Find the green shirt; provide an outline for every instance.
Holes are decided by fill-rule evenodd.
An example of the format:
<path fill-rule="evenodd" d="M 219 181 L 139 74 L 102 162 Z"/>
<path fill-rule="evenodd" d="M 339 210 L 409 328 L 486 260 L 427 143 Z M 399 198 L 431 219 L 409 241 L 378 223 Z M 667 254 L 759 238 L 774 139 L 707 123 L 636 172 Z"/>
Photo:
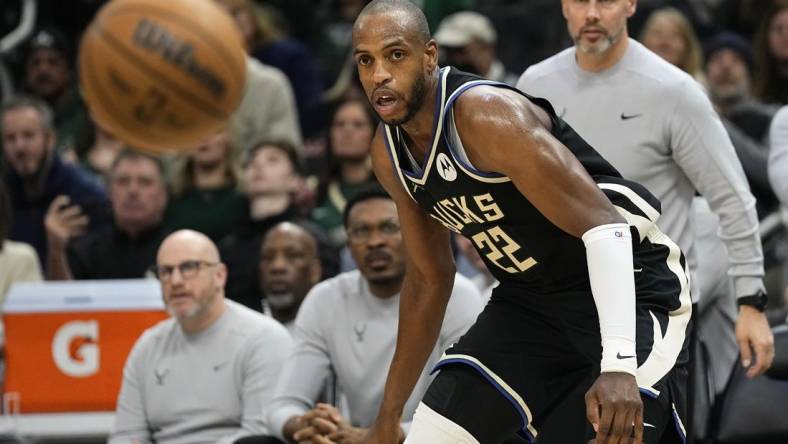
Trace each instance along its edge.
<path fill-rule="evenodd" d="M 245 215 L 248 209 L 248 204 L 246 200 L 237 190 L 235 186 L 226 186 L 221 188 L 211 189 L 189 189 L 179 196 L 171 200 L 165 218 L 165 223 L 170 230 L 174 231 L 180 229 L 192 229 L 204 233 L 216 242 L 231 230 L 237 220 Z"/>

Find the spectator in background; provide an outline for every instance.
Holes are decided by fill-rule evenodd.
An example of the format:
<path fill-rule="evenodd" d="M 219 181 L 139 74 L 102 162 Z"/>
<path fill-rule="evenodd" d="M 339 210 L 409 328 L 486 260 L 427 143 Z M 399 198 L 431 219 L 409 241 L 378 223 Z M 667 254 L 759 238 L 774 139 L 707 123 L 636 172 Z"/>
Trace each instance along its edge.
<path fill-rule="evenodd" d="M 226 291 L 227 297 L 257 311 L 262 311 L 262 295 L 260 289 L 258 275 L 258 265 L 262 239 L 272 227 L 281 222 L 293 220 L 298 217 L 298 211 L 294 206 L 293 193 L 300 181 L 298 159 L 294 147 L 282 142 L 260 143 L 250 151 L 243 166 L 244 191 L 248 201 L 248 209 L 244 217 L 236 225 L 218 244 L 223 259 L 228 266 L 229 272 Z"/>
<path fill-rule="evenodd" d="M 307 295 L 296 318 L 293 353 L 288 357 L 276 388 L 276 395 L 267 416 L 274 435 L 291 443 L 313 442 L 360 443 L 366 428 L 372 425 L 381 402 L 388 368 L 394 353 L 399 312 L 399 294 L 405 273 L 405 253 L 395 204 L 383 190 L 376 187 L 363 190 L 348 201 L 344 216 L 348 235 L 348 245 L 359 268 L 319 283 Z M 414 411 L 431 380 L 430 372 L 445 348 L 452 344 L 471 326 L 482 309 L 481 298 L 472 283 L 457 274 L 437 343 L 402 413 L 402 435 L 406 434 Z M 339 388 L 346 399 L 348 416 L 344 417 L 337 408 L 324 404 L 317 404 L 324 382 L 333 369 Z M 317 441 L 314 435 L 324 435 L 323 440 Z"/>
<path fill-rule="evenodd" d="M 703 53 L 695 31 L 686 16 L 680 11 L 671 7 L 666 7 L 654 11 L 649 17 L 642 30 L 639 39 L 643 45 L 670 63 L 687 73 L 702 84 L 706 83 L 703 74 Z"/>
<path fill-rule="evenodd" d="M 127 359 L 117 406 L 114 430 L 109 439 L 110 444 L 150 443 L 155 442 L 159 444 L 195 442 L 230 444 L 245 436 L 269 433 L 264 413 L 269 406 L 277 379 L 285 359 L 291 348 L 291 340 L 286 330 L 273 320 L 226 299 L 224 293 L 227 271 L 214 244 L 205 235 L 189 230 L 180 230 L 166 238 L 158 250 L 155 271 L 161 283 L 163 300 L 171 316 L 145 332 L 137 341 Z"/>
<path fill-rule="evenodd" d="M 290 332 L 294 333 L 294 321 L 304 298 L 313 286 L 320 281 L 322 273 L 317 240 L 308 230 L 294 223 L 282 222 L 273 227 L 266 233 L 261 246 L 259 268 L 260 286 L 265 297 L 264 302 L 265 312 L 284 325 Z"/>
<path fill-rule="evenodd" d="M 301 146 L 302 138 L 295 99 L 290 85 L 285 76 L 277 69 L 267 66 L 252 58 L 247 56 L 246 71 L 246 84 L 245 91 L 240 106 L 230 118 L 230 127 L 232 138 L 236 143 L 236 147 L 241 155 L 253 148 L 255 144 L 262 140 L 280 140 L 285 141 L 293 146 Z"/>
<path fill-rule="evenodd" d="M 318 186 L 317 198 L 318 206 L 312 211 L 312 219 L 327 233 L 332 244 L 336 246 L 343 246 L 346 240 L 342 219 L 342 215 L 347 201 L 360 189 L 375 181 L 369 154 L 377 123 L 377 119 L 365 99 L 348 99 L 339 103 L 332 117 L 328 133 L 328 155 L 327 168 Z"/>
<path fill-rule="evenodd" d="M 52 112 L 47 104 L 36 98 L 21 96 L 9 100 L 2 108 L 2 142 L 5 167 L 4 180 L 11 200 L 14 216 L 9 238 L 30 244 L 35 249 L 42 264 L 47 264 L 47 245 L 44 221 L 46 213 L 57 196 L 64 196 L 58 202 L 76 205 L 72 211 L 82 213 L 91 230 L 95 230 L 106 224 L 109 206 L 106 194 L 97 181 L 75 166 L 65 163 L 54 148 L 56 137 Z M 81 229 L 73 234 L 80 234 Z"/>
<path fill-rule="evenodd" d="M 766 103 L 788 104 L 788 0 L 775 0 L 764 15 L 755 37 L 754 45 L 756 70 L 753 88 L 755 97 Z"/>
<path fill-rule="evenodd" d="M 706 49 L 706 76 L 709 95 L 715 108 L 720 115 L 740 160 L 752 191 L 755 196 L 758 213 L 761 219 L 776 209 L 777 201 L 769 183 L 766 172 L 768 152 L 767 138 L 769 125 L 776 110 L 774 106 L 761 103 L 750 94 L 752 61 L 752 54 L 748 42 L 738 35 L 728 32 L 723 32 L 713 37 L 708 43 Z"/>
<path fill-rule="evenodd" d="M 101 182 L 106 184 L 111 167 L 117 157 L 126 147 L 125 143 L 111 134 L 103 128 L 93 119 L 93 130 L 90 137 L 86 142 L 87 147 L 84 153 L 81 157 L 81 165 L 88 171 L 94 174 Z"/>
<path fill-rule="evenodd" d="M 285 36 L 281 30 L 277 29 L 273 21 L 251 0 L 218 0 L 234 18 L 243 38 L 247 52 L 254 58 L 264 64 L 281 70 L 287 77 L 295 95 L 302 132 L 308 136 L 317 132 L 319 119 L 318 113 L 322 95 L 322 87 L 315 59 L 301 42 Z"/>
<path fill-rule="evenodd" d="M 12 217 L 12 210 L 10 201 L 5 189 L 5 183 L 0 181 L 0 308 L 3 305 L 7 292 L 13 283 L 27 281 L 42 281 L 41 267 L 34 249 L 25 243 L 13 241 L 8 239 Z"/>
<path fill-rule="evenodd" d="M 56 148 L 59 153 L 67 155 L 69 160 L 76 160 L 76 147 L 86 137 L 90 124 L 87 117 L 86 108 L 82 100 L 72 67 L 72 52 L 64 35 L 57 29 L 41 29 L 34 34 L 30 41 L 25 63 L 24 84 L 26 91 L 46 101 L 54 112 L 54 125 L 57 137 Z"/>
<path fill-rule="evenodd" d="M 768 174 L 770 182 L 776 195 L 779 199 L 783 206 L 788 207 L 788 106 L 783 106 L 777 113 L 771 123 L 769 134 L 770 151 L 769 155 Z"/>
<path fill-rule="evenodd" d="M 49 251 L 47 273 L 48 278 L 54 280 L 65 280 L 142 278 L 154 261 L 157 248 L 166 234 L 163 218 L 168 199 L 163 165 L 159 159 L 134 151 L 125 151 L 117 157 L 110 172 L 109 187 L 113 216 L 113 225 L 94 231 L 79 239 L 73 237 L 86 225 L 81 212 L 62 196 L 55 199 L 45 218 Z"/>
<path fill-rule="evenodd" d="M 208 138 L 192 151 L 179 157 L 176 161 L 175 170 L 172 176 L 172 198 L 168 207 L 166 217 L 166 224 L 172 231 L 187 228 L 202 232 L 215 242 L 232 230 L 233 226 L 246 214 L 248 204 L 239 190 L 239 169 L 235 163 L 235 150 L 228 131 L 223 129 Z"/>
<path fill-rule="evenodd" d="M 517 75 L 507 70 L 502 62 L 497 57 L 496 49 L 497 39 L 497 33 L 491 21 L 485 16 L 479 13 L 470 11 L 461 11 L 448 16 L 442 20 L 434 36 L 442 51 L 442 65 L 451 65 L 463 71 L 469 72 L 491 80 L 499 81 L 514 86 L 517 81 Z"/>

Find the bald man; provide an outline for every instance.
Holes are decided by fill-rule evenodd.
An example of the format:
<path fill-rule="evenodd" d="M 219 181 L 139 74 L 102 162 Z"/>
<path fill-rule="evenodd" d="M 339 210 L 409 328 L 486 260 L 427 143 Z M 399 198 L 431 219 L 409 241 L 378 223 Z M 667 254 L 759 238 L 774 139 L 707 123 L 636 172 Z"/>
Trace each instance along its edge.
<path fill-rule="evenodd" d="M 321 278 L 322 270 L 318 254 L 317 241 L 311 233 L 301 226 L 291 222 L 281 222 L 267 232 L 261 246 L 259 269 L 261 289 L 265 297 L 263 302 L 264 312 L 270 314 L 292 332 L 296 316 L 303 299 L 310 290 Z"/>
<path fill-rule="evenodd" d="M 110 444 L 155 442 L 159 444 L 194 443 L 232 443 L 244 436 L 268 434 L 263 411 L 273 396 L 273 390 L 283 363 L 291 347 L 291 340 L 285 328 L 276 321 L 225 298 L 224 293 L 227 271 L 219 256 L 217 248 L 208 237 L 195 231 L 181 230 L 169 235 L 160 246 L 154 271 L 160 281 L 164 302 L 171 317 L 146 331 L 135 344 L 126 362 L 117 408 L 115 427 L 109 440 Z"/>

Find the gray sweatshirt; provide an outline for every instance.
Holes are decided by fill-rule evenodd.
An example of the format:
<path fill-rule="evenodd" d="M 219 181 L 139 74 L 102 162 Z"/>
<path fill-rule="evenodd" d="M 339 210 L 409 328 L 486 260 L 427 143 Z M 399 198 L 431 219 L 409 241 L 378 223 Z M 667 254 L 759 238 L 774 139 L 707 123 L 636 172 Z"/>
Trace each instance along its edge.
<path fill-rule="evenodd" d="M 662 59 L 631 38 L 626 53 L 615 66 L 598 73 L 583 71 L 576 62 L 574 46 L 527 69 L 518 82 L 518 88 L 531 95 L 548 99 L 558 114 L 627 178 L 642 184 L 662 202 L 662 215 L 658 222 L 661 229 L 682 248 L 694 273 L 697 261 L 694 246 L 695 238 L 690 207 L 696 190 L 705 198 L 720 221 L 719 235 L 725 244 L 731 266 L 727 274 L 732 276 L 737 297 L 752 294 L 763 287 L 763 259 L 754 198 L 749 189 L 740 163 L 722 123 L 702 89 L 690 76 Z M 693 283 L 693 302 L 698 300 L 698 287 Z"/>
<path fill-rule="evenodd" d="M 227 308 L 220 318 L 205 331 L 187 336 L 173 318 L 168 319 L 147 330 L 136 342 L 125 364 L 122 386 L 117 406 L 115 427 L 108 444 L 152 443 L 163 444 L 231 443 L 243 436 L 270 433 L 264 421 L 278 376 L 292 343 L 286 329 L 276 321 L 227 299 Z"/>

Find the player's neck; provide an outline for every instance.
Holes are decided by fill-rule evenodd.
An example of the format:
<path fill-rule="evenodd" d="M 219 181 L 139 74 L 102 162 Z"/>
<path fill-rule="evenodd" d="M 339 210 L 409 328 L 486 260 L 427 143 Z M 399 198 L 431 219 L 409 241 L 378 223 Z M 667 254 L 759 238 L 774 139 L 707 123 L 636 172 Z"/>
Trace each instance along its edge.
<path fill-rule="evenodd" d="M 623 31 L 620 37 L 607 50 L 597 54 L 588 53 L 576 48 L 576 61 L 578 65 L 582 70 L 590 72 L 600 72 L 609 69 L 618 63 L 623 57 L 628 49 L 629 39 L 627 32 Z"/>

